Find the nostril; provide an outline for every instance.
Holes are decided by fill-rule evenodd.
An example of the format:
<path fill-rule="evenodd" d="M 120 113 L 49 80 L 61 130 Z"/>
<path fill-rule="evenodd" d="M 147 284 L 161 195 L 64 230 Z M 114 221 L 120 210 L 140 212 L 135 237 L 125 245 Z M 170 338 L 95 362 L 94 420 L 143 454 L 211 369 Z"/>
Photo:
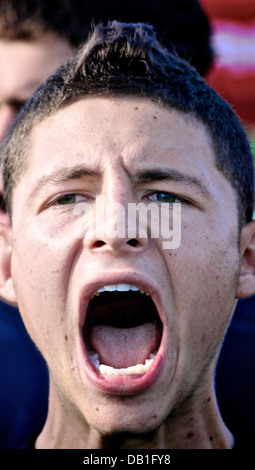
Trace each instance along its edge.
<path fill-rule="evenodd" d="M 130 240 L 126 243 L 133 247 L 136 247 L 138 243 L 139 242 L 135 239 L 132 239 Z"/>
<path fill-rule="evenodd" d="M 108 247 L 114 250 L 122 250 L 126 251 L 126 249 L 132 250 L 133 249 L 137 250 L 140 249 L 144 249 L 146 245 L 144 239 L 129 238 L 115 237 L 113 238 L 106 238 L 105 240 L 101 239 L 90 240 L 89 243 L 89 248 L 93 250 L 99 250 L 100 248 L 104 249 Z"/>
<path fill-rule="evenodd" d="M 102 240 L 98 240 L 94 242 L 92 248 L 96 249 L 101 247 L 107 244 L 107 243 Z M 138 243 L 139 242 L 135 239 L 131 239 L 127 241 L 127 244 L 133 247 L 137 247 Z"/>
<path fill-rule="evenodd" d="M 106 244 L 105 242 L 101 240 L 97 240 L 93 245 L 92 249 L 93 248 L 99 248 Z"/>

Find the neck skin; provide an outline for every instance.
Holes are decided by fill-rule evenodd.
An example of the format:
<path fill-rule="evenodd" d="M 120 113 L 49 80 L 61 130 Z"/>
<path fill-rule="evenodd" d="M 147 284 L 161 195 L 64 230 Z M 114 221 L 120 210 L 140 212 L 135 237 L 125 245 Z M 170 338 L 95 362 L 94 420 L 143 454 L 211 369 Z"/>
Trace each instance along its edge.
<path fill-rule="evenodd" d="M 144 449 L 219 449 L 231 449 L 235 443 L 233 437 L 225 425 L 219 412 L 212 379 L 212 386 L 207 387 L 207 393 L 195 393 L 173 414 L 162 423 L 160 427 L 148 434 L 140 435 L 121 434 L 108 436 L 102 436 L 97 430 L 90 427 L 84 418 L 78 412 L 61 401 L 54 388 L 50 386 L 49 411 L 45 425 L 35 444 L 35 448 L 78 449 Z"/>

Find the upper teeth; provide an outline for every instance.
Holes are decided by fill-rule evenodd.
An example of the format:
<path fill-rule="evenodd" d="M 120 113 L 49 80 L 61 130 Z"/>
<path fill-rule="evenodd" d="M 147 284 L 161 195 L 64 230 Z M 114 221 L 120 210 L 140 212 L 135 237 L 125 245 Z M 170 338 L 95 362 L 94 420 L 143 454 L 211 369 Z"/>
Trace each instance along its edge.
<path fill-rule="evenodd" d="M 139 291 L 143 294 L 145 293 L 144 291 L 135 286 L 130 284 L 126 284 L 122 283 L 123 284 L 116 284 L 106 285 L 101 287 L 93 294 L 91 298 L 92 298 L 96 295 L 98 295 L 103 292 L 112 292 L 116 291 L 121 292 L 135 291 Z"/>

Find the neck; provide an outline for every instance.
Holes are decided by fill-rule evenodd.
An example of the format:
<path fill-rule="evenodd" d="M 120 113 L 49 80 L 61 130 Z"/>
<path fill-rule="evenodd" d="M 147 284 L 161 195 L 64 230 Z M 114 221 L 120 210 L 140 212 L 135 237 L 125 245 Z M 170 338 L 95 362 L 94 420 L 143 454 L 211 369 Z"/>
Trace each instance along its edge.
<path fill-rule="evenodd" d="M 77 449 L 142 449 L 186 449 L 231 448 L 234 442 L 231 434 L 223 422 L 219 412 L 213 386 L 209 394 L 200 394 L 200 399 L 191 396 L 176 412 L 170 414 L 166 420 L 154 431 L 144 434 L 120 433 L 116 435 L 105 436 L 89 425 L 83 416 L 72 407 L 60 400 L 53 387 L 51 387 L 48 416 L 44 427 L 36 442 L 36 448 Z"/>

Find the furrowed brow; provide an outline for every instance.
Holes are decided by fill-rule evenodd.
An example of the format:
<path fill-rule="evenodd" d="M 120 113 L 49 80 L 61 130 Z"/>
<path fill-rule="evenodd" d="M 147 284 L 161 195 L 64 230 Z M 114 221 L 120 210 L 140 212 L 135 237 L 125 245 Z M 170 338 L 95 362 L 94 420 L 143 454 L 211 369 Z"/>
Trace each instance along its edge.
<path fill-rule="evenodd" d="M 51 185 L 60 185 L 66 182 L 73 180 L 79 180 L 90 177 L 98 177 L 99 173 L 90 169 L 85 167 L 82 164 L 81 166 L 77 165 L 77 166 L 59 169 L 52 173 L 48 175 L 42 176 L 37 182 L 33 188 L 30 195 L 31 197 L 36 195 L 39 192 L 46 186 Z"/>
<path fill-rule="evenodd" d="M 168 169 L 162 169 L 154 168 L 156 169 L 144 170 L 140 171 L 135 174 L 134 179 L 139 183 L 145 183 L 149 182 L 162 181 L 164 180 L 179 183 L 186 185 L 191 186 L 203 193 L 207 196 L 211 195 L 210 194 L 203 181 L 198 178 L 179 171 L 180 170 Z"/>

